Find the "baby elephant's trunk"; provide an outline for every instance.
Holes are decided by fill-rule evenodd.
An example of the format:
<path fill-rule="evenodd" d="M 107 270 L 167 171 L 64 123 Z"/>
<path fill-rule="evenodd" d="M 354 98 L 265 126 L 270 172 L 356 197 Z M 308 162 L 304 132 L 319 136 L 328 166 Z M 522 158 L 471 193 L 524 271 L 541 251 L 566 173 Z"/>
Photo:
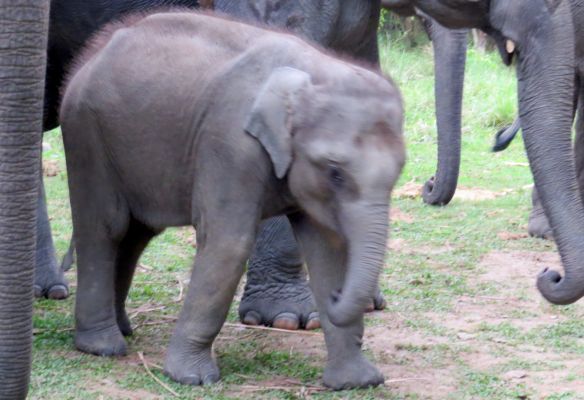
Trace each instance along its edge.
<path fill-rule="evenodd" d="M 359 202 L 344 207 L 343 218 L 343 224 L 349 248 L 348 266 L 343 287 L 340 292 L 332 294 L 328 309 L 329 320 L 336 326 L 347 326 L 361 318 L 366 308 L 373 299 L 376 293 L 379 275 L 383 267 L 388 233 L 388 204 L 374 205 Z"/>

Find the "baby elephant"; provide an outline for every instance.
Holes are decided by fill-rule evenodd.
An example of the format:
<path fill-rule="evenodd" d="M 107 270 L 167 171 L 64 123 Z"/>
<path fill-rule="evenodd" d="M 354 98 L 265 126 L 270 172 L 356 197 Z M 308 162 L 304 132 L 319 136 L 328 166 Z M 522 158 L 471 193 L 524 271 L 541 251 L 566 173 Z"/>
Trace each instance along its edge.
<path fill-rule="evenodd" d="M 329 354 L 323 383 L 336 389 L 382 384 L 384 376 L 361 354 L 364 309 L 374 295 L 385 254 L 388 226 L 389 195 L 405 161 L 402 133 L 403 110 L 399 90 L 379 74 L 326 55 L 300 39 L 211 16 L 177 10 L 148 15 L 135 15 L 104 30 L 94 39 L 74 67 L 62 100 L 61 119 L 66 153 L 76 243 L 78 247 L 78 286 L 75 343 L 78 350 L 99 355 L 121 355 L 127 352 L 124 337 L 132 332 L 124 306 L 137 261 L 149 241 L 168 226 L 196 226 L 198 250 L 186 299 L 173 334 L 166 357 L 165 373 L 177 382 L 195 385 L 217 382 L 220 374 L 211 347 L 223 324 L 262 219 L 284 213 L 289 217 L 306 259 Z"/>

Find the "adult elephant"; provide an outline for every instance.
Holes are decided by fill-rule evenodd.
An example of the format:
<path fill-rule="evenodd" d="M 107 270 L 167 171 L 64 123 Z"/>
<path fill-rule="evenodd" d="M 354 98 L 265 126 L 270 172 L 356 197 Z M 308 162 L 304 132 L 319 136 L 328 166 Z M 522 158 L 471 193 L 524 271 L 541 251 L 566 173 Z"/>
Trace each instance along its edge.
<path fill-rule="evenodd" d="M 237 0 L 206 1 L 205 6 L 249 22 L 284 28 L 351 57 L 378 66 L 377 30 L 380 8 L 379 0 Z M 302 267 L 302 261 L 290 228 L 285 218 L 269 220 L 264 224 L 249 264 L 247 286 L 241 303 L 240 314 L 243 321 L 250 324 L 265 324 L 287 329 L 316 328 L 319 322 Z M 197 7 L 199 2 L 187 0 L 111 0 L 97 3 L 75 0 L 53 0 L 52 5 L 45 110 L 45 129 L 54 128 L 58 123 L 59 89 L 69 62 L 90 36 L 103 24 L 128 12 L 169 5 L 178 6 Z M 447 100 L 439 105 L 438 114 L 439 128 L 451 135 L 449 142 L 460 140 L 460 102 L 462 90 L 466 33 L 451 31 L 437 26 L 432 28 L 437 57 L 437 81 L 444 86 L 438 98 Z M 445 163 L 456 166 L 456 171 L 444 175 L 452 177 L 458 173 L 458 160 L 446 159 Z M 383 308 L 383 299 L 377 295 L 370 307 Z M 438 177 L 436 188 L 443 181 Z M 446 87 L 455 89 L 450 92 L 446 91 Z M 435 189 L 433 195 L 441 192 Z"/>
<path fill-rule="evenodd" d="M 537 285 L 543 296 L 553 304 L 570 304 L 584 296 L 584 209 L 576 178 L 578 172 L 584 171 L 584 141 L 583 102 L 579 101 L 576 147 L 576 161 L 571 146 L 571 133 L 576 97 L 582 97 L 584 49 L 584 1 L 580 0 L 454 0 L 396 0 L 394 4 L 416 6 L 445 25 L 454 28 L 480 28 L 492 36 L 495 40 L 505 63 L 509 64 L 517 57 L 517 67 L 519 98 L 519 112 L 527 153 L 537 189 L 546 214 L 549 218 L 565 272 L 563 277 L 555 271 L 546 269 L 538 276 Z"/>
<path fill-rule="evenodd" d="M 23 399 L 27 396 L 31 359 L 32 333 L 33 274 L 35 241 L 35 215 L 39 176 L 43 86 L 46 51 L 49 1 L 33 0 L 1 0 L 0 5 L 0 106 L 0 290 L 2 294 L 0 298 L 0 399 Z"/>

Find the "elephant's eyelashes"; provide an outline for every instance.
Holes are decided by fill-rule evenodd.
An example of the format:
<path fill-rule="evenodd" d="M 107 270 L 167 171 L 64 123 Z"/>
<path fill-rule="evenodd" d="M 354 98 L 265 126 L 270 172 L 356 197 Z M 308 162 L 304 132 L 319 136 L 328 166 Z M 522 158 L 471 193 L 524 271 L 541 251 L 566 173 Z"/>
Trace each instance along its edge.
<path fill-rule="evenodd" d="M 345 179 L 343 171 L 336 166 L 332 165 L 330 166 L 329 167 L 328 174 L 329 180 L 333 186 L 333 187 L 338 188 L 339 188 L 343 187 L 345 183 Z"/>

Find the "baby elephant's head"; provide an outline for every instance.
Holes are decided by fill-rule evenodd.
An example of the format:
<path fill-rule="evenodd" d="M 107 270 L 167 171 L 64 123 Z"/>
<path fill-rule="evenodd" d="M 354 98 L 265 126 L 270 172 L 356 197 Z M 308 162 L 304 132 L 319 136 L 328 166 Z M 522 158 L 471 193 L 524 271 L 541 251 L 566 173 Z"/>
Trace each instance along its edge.
<path fill-rule="evenodd" d="M 332 294 L 327 314 L 334 325 L 347 325 L 360 317 L 375 293 L 386 250 L 390 193 L 399 176 L 405 161 L 405 152 L 402 133 L 403 111 L 400 94 L 392 84 L 377 74 L 358 68 L 344 66 L 337 71 L 332 66 L 325 80 L 315 81 L 305 72 L 290 68 L 280 68 L 274 71 L 261 89 L 246 125 L 246 131 L 258 139 L 269 155 L 277 178 L 287 178 L 290 191 L 308 217 L 331 234 L 331 240 L 345 242 L 347 269 L 344 286 L 340 293 Z"/>

